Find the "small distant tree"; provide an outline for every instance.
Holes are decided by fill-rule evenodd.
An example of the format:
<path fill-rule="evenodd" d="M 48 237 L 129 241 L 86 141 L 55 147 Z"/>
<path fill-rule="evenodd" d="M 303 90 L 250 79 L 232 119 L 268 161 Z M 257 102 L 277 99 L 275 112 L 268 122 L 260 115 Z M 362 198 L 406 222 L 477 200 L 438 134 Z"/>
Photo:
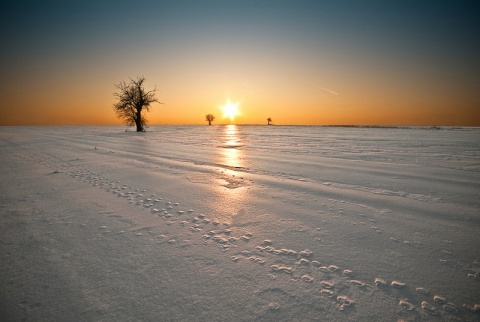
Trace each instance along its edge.
<path fill-rule="evenodd" d="M 268 125 L 271 125 L 272 119 L 270 117 L 267 119 Z"/>
<path fill-rule="evenodd" d="M 205 118 L 206 120 L 206 122 L 207 120 L 210 126 L 212 121 L 213 122 L 215 120 L 215 116 L 212 114 L 207 114 Z"/>
<path fill-rule="evenodd" d="M 130 79 L 129 84 L 123 81 L 116 85 L 118 92 L 114 93 L 114 95 L 119 101 L 113 105 L 118 118 L 123 119 L 126 125 L 131 126 L 136 125 L 136 132 L 144 131 L 144 128 L 147 123 L 146 119 L 141 113 L 145 111 L 149 112 L 152 103 L 164 104 L 158 101 L 155 95 L 156 87 L 150 91 L 146 91 L 144 87 L 145 77 L 138 77 L 135 79 Z"/>

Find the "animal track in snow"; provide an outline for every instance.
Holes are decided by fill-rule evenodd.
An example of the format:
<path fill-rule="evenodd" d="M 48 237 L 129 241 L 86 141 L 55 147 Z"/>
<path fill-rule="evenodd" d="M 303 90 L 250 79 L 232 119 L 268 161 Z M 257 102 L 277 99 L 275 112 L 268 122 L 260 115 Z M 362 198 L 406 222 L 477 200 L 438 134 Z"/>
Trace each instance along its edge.
<path fill-rule="evenodd" d="M 156 216 L 167 225 L 176 224 L 183 228 L 184 233 L 198 236 L 203 239 L 205 243 L 218 246 L 224 251 L 234 249 L 239 253 L 228 257 L 234 262 L 246 261 L 256 265 L 261 269 L 265 269 L 265 275 L 274 282 L 278 276 L 292 276 L 291 283 L 299 280 L 318 288 L 320 295 L 329 298 L 334 298 L 339 309 L 343 310 L 353 305 L 354 300 L 343 294 L 335 295 L 338 291 L 336 285 L 342 292 L 348 292 L 352 288 L 372 288 L 369 284 L 362 280 L 352 279 L 353 271 L 349 269 L 341 269 L 336 265 L 322 264 L 309 249 L 297 250 L 275 246 L 276 242 L 270 239 L 265 239 L 255 247 L 255 242 L 259 238 L 240 228 L 223 223 L 218 219 L 203 215 L 195 215 L 195 209 L 180 207 L 180 203 L 170 201 L 166 202 L 159 196 L 155 194 L 149 194 L 146 189 L 136 188 L 87 170 L 81 166 L 70 164 L 59 159 L 45 157 L 41 162 L 46 166 L 54 169 L 54 174 L 67 175 L 125 200 L 132 206 L 137 207 L 149 215 Z M 458 314 L 460 309 L 456 304 L 449 302 L 446 297 L 435 295 L 429 301 L 425 300 L 418 305 L 422 311 L 430 315 L 453 314 Z M 400 298 L 402 289 L 407 287 L 405 283 L 394 280 L 389 284 L 383 278 L 376 278 L 373 284 L 377 286 L 376 290 L 384 290 L 395 289 L 399 297 L 397 301 L 404 310 L 415 312 L 415 304 L 410 299 Z M 372 230 L 378 233 L 382 233 L 376 218 L 367 218 L 367 220 L 376 226 L 371 226 Z M 465 311 L 480 312 L 480 305 L 476 304 L 464 305 Z M 241 249 L 249 244 L 253 243 L 255 253 L 243 254 Z M 419 296 L 428 296 L 430 292 L 421 287 L 414 288 Z M 336 210 L 331 207 L 330 212 L 335 212 L 343 216 L 352 216 L 342 208 Z M 414 240 L 407 240 L 402 243 L 407 246 L 418 246 L 422 243 Z M 179 238 L 164 239 L 168 245 L 178 244 L 177 240 L 183 240 Z M 105 234 L 109 234 L 109 230 L 102 226 L 100 230 Z M 443 249 L 442 254 L 452 256 L 451 252 Z M 230 227 L 222 231 L 215 228 L 223 226 Z M 453 241 L 445 240 L 446 245 L 454 245 Z M 275 302 L 274 309 L 278 309 L 281 305 Z M 144 236 L 142 232 L 136 232 L 135 235 Z M 276 258 L 285 261 L 278 264 Z M 446 259 L 441 259 L 442 263 L 447 263 Z M 165 209 L 160 205 L 165 202 Z M 392 236 L 391 240 L 399 241 Z M 415 235 L 423 237 L 420 233 Z M 475 278 L 475 274 L 469 273 Z"/>

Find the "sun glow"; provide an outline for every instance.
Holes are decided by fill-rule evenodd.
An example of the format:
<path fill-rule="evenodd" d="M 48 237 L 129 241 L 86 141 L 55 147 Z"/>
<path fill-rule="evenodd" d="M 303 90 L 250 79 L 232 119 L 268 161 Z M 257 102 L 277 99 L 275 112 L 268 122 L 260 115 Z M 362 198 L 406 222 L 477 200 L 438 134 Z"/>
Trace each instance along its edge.
<path fill-rule="evenodd" d="M 233 121 L 236 115 L 239 115 L 238 107 L 239 103 L 237 102 L 235 103 L 231 102 L 228 98 L 227 102 L 220 108 L 223 110 L 224 114 L 223 113 L 223 118 L 230 118 L 231 121 Z"/>

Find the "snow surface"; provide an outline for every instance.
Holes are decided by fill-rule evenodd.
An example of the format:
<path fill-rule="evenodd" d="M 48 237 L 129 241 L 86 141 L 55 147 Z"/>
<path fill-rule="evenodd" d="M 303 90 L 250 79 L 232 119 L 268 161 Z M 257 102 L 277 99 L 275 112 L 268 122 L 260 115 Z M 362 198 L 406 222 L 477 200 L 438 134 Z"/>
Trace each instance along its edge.
<path fill-rule="evenodd" d="M 479 321 L 480 314 L 480 130 L 475 128 L 379 128 L 268 126 L 168 126 L 150 127 L 146 133 L 125 132 L 122 127 L 0 127 L 1 160 L 0 263 L 2 320 L 17 321 L 318 321 Z"/>

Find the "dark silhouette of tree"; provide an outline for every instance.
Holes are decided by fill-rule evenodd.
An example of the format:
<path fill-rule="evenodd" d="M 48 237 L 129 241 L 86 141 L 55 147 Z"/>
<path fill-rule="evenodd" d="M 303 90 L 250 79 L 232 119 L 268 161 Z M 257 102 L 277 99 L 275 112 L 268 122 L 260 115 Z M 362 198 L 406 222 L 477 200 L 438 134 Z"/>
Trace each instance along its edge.
<path fill-rule="evenodd" d="M 270 117 L 267 119 L 268 125 L 271 125 L 272 119 Z"/>
<path fill-rule="evenodd" d="M 155 96 L 156 88 L 150 91 L 146 91 L 144 87 L 145 77 L 137 77 L 137 79 L 130 79 L 129 84 L 123 81 L 114 86 L 119 90 L 114 95 L 118 100 L 118 102 L 114 104 L 114 108 L 118 117 L 124 120 L 125 124 L 129 126 L 136 125 L 136 132 L 144 131 L 144 128 L 147 123 L 146 119 L 142 114 L 142 112 L 150 110 L 150 105 L 155 102 L 161 104 Z"/>
<path fill-rule="evenodd" d="M 215 120 L 215 116 L 212 114 L 207 114 L 205 118 L 206 120 L 206 122 L 207 120 L 210 126 L 212 121 L 213 122 Z"/>

